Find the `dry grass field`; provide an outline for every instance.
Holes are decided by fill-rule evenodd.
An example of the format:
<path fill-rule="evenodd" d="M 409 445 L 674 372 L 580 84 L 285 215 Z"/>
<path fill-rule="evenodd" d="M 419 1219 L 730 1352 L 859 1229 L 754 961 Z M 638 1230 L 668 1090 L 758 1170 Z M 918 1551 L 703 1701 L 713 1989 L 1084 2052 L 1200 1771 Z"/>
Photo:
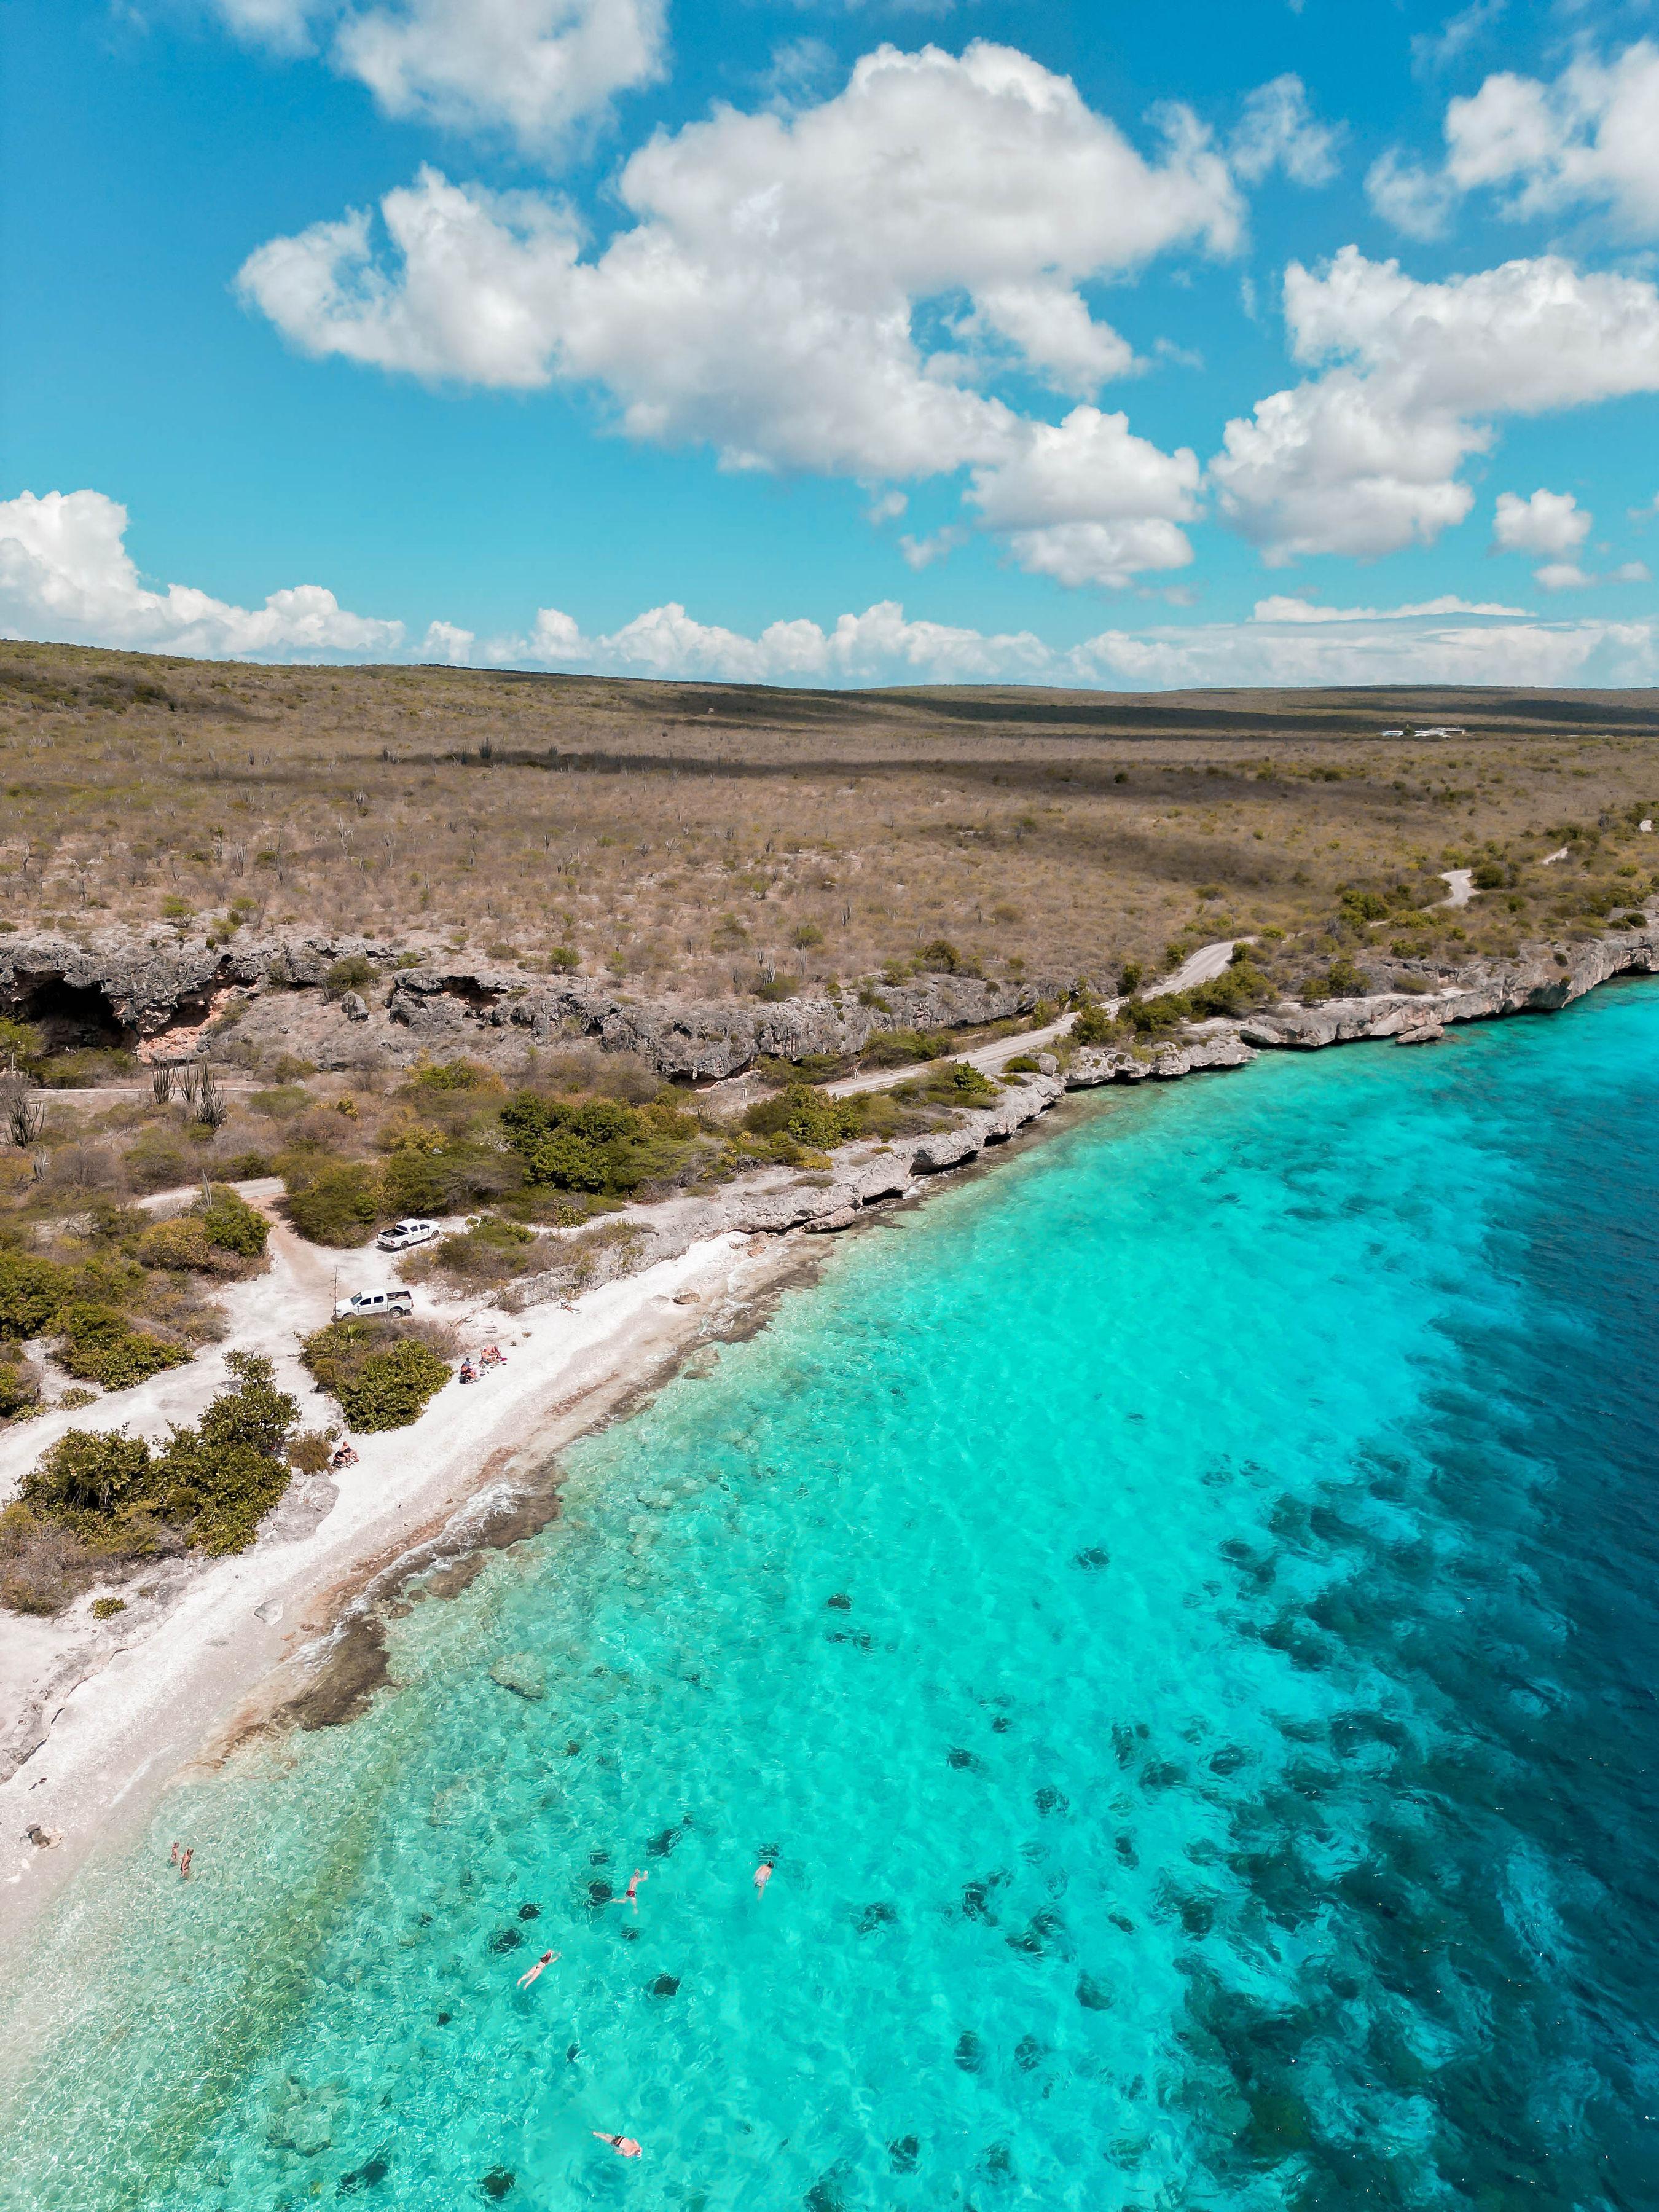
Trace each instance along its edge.
<path fill-rule="evenodd" d="M 1418 949 L 1504 949 L 1525 934 L 1558 934 L 1647 887 L 1654 851 L 1636 821 L 1659 808 L 1659 693 L 1346 692 L 1126 695 L 961 689 L 836 693 L 420 668 L 271 668 L 0 643 L 0 915 L 10 926 L 92 930 L 114 921 L 434 934 L 533 964 L 575 965 L 639 991 L 720 994 L 872 974 L 943 938 L 988 972 L 1110 983 L 1127 960 L 1158 967 L 1174 946 L 1271 926 L 1295 939 L 1340 915 L 1342 891 L 1388 891 L 1421 915 L 1445 866 L 1498 867 L 1504 896 L 1407 925 Z M 1538 866 L 1572 829 L 1568 865 Z M 1420 737 L 1415 726 L 1449 723 L 1462 733 Z"/>

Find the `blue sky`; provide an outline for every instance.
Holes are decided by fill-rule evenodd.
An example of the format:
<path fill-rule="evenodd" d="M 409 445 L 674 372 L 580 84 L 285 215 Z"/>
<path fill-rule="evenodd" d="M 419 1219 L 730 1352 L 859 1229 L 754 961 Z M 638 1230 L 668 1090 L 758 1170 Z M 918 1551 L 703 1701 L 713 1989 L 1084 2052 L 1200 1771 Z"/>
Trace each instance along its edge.
<path fill-rule="evenodd" d="M 965 680 L 1146 685 L 1455 679 L 1596 684 L 1659 681 L 1659 10 L 1649 4 L 1234 0 L 1184 6 L 820 0 L 9 0 L 0 502 L 0 632 L 276 659 L 431 659 L 813 683 Z"/>

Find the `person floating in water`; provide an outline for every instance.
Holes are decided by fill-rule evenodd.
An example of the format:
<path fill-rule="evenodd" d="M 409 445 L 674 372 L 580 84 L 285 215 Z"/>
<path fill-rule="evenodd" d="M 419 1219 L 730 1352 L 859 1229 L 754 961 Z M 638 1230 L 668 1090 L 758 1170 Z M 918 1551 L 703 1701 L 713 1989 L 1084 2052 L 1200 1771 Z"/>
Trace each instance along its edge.
<path fill-rule="evenodd" d="M 640 1882 L 649 1878 L 647 1873 L 639 1869 L 635 1869 L 622 1897 L 607 1899 L 605 1902 L 608 1904 L 621 1905 L 625 1903 L 631 1905 L 636 1915 L 638 1911 L 637 1891 Z"/>
<path fill-rule="evenodd" d="M 774 1862 L 768 1860 L 763 1862 L 757 1869 L 753 1879 L 757 1899 L 763 1896 L 774 1872 Z"/>
<path fill-rule="evenodd" d="M 642 2155 L 642 2148 L 638 2141 L 626 2136 L 610 2134 L 596 2130 L 590 2131 L 596 2138 L 608 2144 L 620 2155 L 626 2158 L 637 2158 Z"/>
<path fill-rule="evenodd" d="M 526 1989 L 538 1978 L 548 1965 L 555 1961 L 560 1954 L 551 1950 L 543 1955 L 518 1978 L 517 1986 L 520 1989 Z"/>

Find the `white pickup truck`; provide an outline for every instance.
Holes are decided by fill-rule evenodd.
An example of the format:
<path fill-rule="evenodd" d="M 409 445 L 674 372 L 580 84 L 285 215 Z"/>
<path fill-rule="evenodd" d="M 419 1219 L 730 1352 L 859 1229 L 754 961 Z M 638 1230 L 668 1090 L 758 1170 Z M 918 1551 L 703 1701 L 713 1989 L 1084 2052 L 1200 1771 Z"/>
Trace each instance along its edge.
<path fill-rule="evenodd" d="M 438 1223 L 424 1218 L 404 1218 L 380 1233 L 376 1240 L 378 1249 L 391 1252 L 400 1252 L 425 1243 L 436 1238 L 440 1233 Z"/>
<path fill-rule="evenodd" d="M 385 1289 L 356 1293 L 345 1300 L 337 1308 L 335 1318 L 376 1318 L 397 1315 L 410 1316 L 413 1310 L 413 1294 L 406 1289 Z"/>

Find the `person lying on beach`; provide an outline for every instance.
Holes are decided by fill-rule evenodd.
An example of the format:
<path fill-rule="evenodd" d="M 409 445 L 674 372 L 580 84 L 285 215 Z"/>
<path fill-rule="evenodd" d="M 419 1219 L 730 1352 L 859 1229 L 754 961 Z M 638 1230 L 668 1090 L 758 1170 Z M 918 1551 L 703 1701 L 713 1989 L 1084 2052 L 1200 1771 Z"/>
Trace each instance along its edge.
<path fill-rule="evenodd" d="M 560 1954 L 552 1950 L 544 1954 L 518 1978 L 517 1987 L 522 1990 L 527 1988 L 540 1976 L 546 1966 L 555 1961 Z"/>
<path fill-rule="evenodd" d="M 769 1861 L 764 1861 L 757 1867 L 753 1878 L 757 1899 L 763 1895 L 765 1889 L 773 1875 L 774 1864 Z"/>
<path fill-rule="evenodd" d="M 477 1371 L 470 1357 L 463 1361 L 459 1375 L 459 1381 L 464 1384 L 475 1382 L 478 1378 Z"/>
<path fill-rule="evenodd" d="M 642 2148 L 637 2140 L 623 2136 L 609 2134 L 597 2130 L 590 2131 L 596 2138 L 607 2143 L 620 2155 L 626 2158 L 639 2158 L 642 2154 Z"/>
<path fill-rule="evenodd" d="M 358 1455 L 355 1448 L 348 1443 L 343 1443 L 337 1447 L 331 1462 L 331 1468 L 337 1470 L 349 1468 L 358 1463 Z"/>
<path fill-rule="evenodd" d="M 492 1366 L 506 1363 L 506 1356 L 501 1350 L 498 1345 L 490 1345 L 481 1356 L 481 1365 Z"/>

